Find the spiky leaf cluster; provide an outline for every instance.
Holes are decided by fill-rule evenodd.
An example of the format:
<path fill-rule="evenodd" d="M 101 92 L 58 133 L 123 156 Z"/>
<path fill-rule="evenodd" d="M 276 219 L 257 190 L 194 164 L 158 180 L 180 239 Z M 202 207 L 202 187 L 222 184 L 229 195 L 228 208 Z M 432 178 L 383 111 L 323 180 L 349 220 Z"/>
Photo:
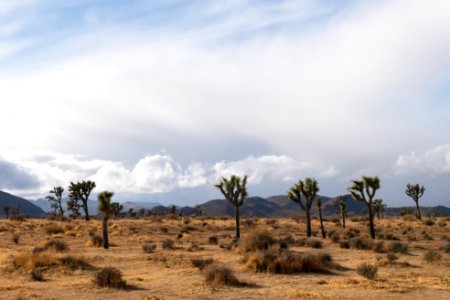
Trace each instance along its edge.
<path fill-rule="evenodd" d="M 223 177 L 218 184 L 214 186 L 219 189 L 224 196 L 226 200 L 230 202 L 234 207 L 239 207 L 243 205 L 244 201 L 248 194 L 246 187 L 247 181 L 247 176 L 244 176 L 242 179 L 236 175 L 232 175 L 229 179 Z"/>
<path fill-rule="evenodd" d="M 361 180 L 353 180 L 351 186 L 348 190 L 354 200 L 365 202 L 368 206 L 372 201 L 373 197 L 374 197 L 376 192 L 380 187 L 380 180 L 377 176 L 373 177 L 363 176 Z"/>
<path fill-rule="evenodd" d="M 288 193 L 288 198 L 297 203 L 298 203 L 303 210 L 309 210 L 316 195 L 319 190 L 317 181 L 313 178 L 306 178 L 304 182 L 301 180 L 296 184 L 292 186 Z M 302 194 L 305 198 L 305 204 L 303 204 L 302 199 Z"/>
<path fill-rule="evenodd" d="M 417 202 L 423 195 L 425 191 L 425 187 L 418 184 L 412 184 L 408 183 L 407 186 L 405 193 L 415 201 Z"/>
<path fill-rule="evenodd" d="M 105 191 L 98 194 L 99 210 L 106 218 L 109 218 L 111 214 L 112 209 L 111 208 L 111 199 L 114 194 L 114 193 L 107 191 Z"/>

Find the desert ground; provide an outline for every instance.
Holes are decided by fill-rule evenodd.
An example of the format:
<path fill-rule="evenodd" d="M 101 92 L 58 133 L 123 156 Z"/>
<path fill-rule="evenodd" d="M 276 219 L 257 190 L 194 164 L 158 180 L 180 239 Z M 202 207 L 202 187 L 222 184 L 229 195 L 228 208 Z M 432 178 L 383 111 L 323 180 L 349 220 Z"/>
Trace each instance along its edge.
<path fill-rule="evenodd" d="M 235 231 L 233 218 L 154 216 L 144 219 L 109 220 L 110 249 L 100 248 L 101 220 L 76 220 L 54 221 L 48 220 L 0 221 L 0 299 L 394 299 L 450 299 L 450 219 L 442 217 L 420 221 L 412 217 L 389 217 L 376 221 L 377 239 L 373 243 L 368 237 L 368 229 L 364 218 L 349 218 L 345 230 L 337 219 L 325 219 L 326 239 L 322 239 L 318 220 L 313 220 L 313 237 L 307 240 L 304 220 L 297 218 L 274 219 L 254 218 L 241 218 L 241 244 L 233 243 Z M 299 268 L 284 268 L 281 264 L 265 269 L 255 263 L 265 250 L 274 253 L 290 253 L 295 257 L 318 254 L 327 259 L 308 269 L 304 262 Z M 93 278 L 102 267 L 114 267 L 121 271 L 125 282 L 120 288 L 100 287 Z M 207 272 L 222 267 L 229 268 L 240 282 L 227 285 L 219 279 L 206 282 Z M 372 279 L 361 275 L 358 268 L 363 262 L 376 267 L 378 271 Z M 210 258 L 215 262 L 201 270 L 193 265 L 192 259 L 204 262 Z"/>

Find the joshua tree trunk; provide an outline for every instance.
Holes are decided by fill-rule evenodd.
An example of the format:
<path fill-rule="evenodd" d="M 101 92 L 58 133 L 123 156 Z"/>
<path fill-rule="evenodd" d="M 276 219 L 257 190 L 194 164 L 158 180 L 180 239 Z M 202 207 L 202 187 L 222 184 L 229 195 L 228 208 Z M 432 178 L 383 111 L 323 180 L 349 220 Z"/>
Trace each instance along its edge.
<path fill-rule="evenodd" d="M 88 221 L 90 220 L 88 208 L 87 202 L 87 200 L 85 204 L 83 204 L 83 208 L 85 212 L 85 220 Z"/>
<path fill-rule="evenodd" d="M 104 249 L 108 249 L 109 248 L 108 231 L 108 219 L 107 217 L 103 217 L 102 224 L 103 241 L 103 245 Z"/>
<path fill-rule="evenodd" d="M 311 227 L 311 223 L 310 210 L 308 209 L 306 210 L 305 210 L 307 225 L 307 237 L 311 237 L 312 233 Z"/>
<path fill-rule="evenodd" d="M 239 223 L 240 214 L 239 209 L 240 209 L 238 205 L 235 207 L 236 229 L 236 240 L 239 240 L 240 238 L 240 221 Z"/>
<path fill-rule="evenodd" d="M 375 239 L 375 236 L 374 223 L 373 221 L 374 217 L 371 205 L 368 205 L 369 218 L 370 234 L 372 239 Z"/>
<path fill-rule="evenodd" d="M 342 223 L 343 221 L 342 225 L 343 223 L 343 228 L 345 228 L 345 211 L 342 211 Z"/>
<path fill-rule="evenodd" d="M 417 211 L 417 215 L 418 219 L 421 219 L 421 215 L 419 206 L 418 202 L 418 198 L 417 200 L 415 199 Z"/>
<path fill-rule="evenodd" d="M 323 223 L 322 214 L 321 208 L 319 206 L 319 212 L 320 222 L 322 235 L 325 240 L 325 238 L 326 236 Z"/>

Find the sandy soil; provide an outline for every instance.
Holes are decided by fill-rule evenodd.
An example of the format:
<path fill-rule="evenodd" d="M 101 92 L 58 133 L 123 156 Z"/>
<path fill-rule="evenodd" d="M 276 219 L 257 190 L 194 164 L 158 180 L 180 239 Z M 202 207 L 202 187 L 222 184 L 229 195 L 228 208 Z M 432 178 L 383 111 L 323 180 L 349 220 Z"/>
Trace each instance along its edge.
<path fill-rule="evenodd" d="M 154 218 L 135 220 L 111 220 L 109 228 L 112 247 L 108 250 L 92 245 L 90 233 L 101 233 L 101 223 L 97 219 L 86 222 L 82 220 L 70 221 L 29 220 L 21 221 L 0 220 L 0 299 L 247 299 L 441 299 L 450 299 L 450 255 L 440 248 L 450 240 L 450 221 L 446 218 L 436 219 L 434 225 L 428 226 L 411 218 L 390 218 L 377 221 L 377 228 L 385 235 L 389 233 L 409 246 L 408 254 L 396 254 L 400 258 L 393 263 L 387 263 L 386 253 L 378 253 L 372 250 L 343 249 L 329 238 L 325 239 L 321 250 L 295 244 L 290 245 L 291 251 L 318 253 L 329 253 L 335 261 L 348 270 L 335 271 L 331 274 L 317 274 L 311 273 L 288 275 L 254 273 L 243 268 L 243 253 L 238 247 L 230 250 L 220 248 L 220 244 L 230 243 L 234 239 L 233 219 L 181 218 Z M 127 289 L 98 288 L 93 282 L 94 270 L 72 270 L 63 266 L 43 267 L 44 282 L 32 280 L 30 268 L 14 266 L 14 258 L 21 254 L 30 254 L 35 247 L 42 246 L 49 239 L 63 240 L 70 248 L 66 254 L 55 253 L 50 255 L 69 255 L 82 258 L 97 268 L 111 266 L 120 269 L 128 285 Z M 240 280 L 254 283 L 256 287 L 244 287 L 210 286 L 206 284 L 201 272 L 190 263 L 192 258 L 211 258 L 232 269 Z M 305 224 L 291 219 L 281 219 L 274 221 L 263 219 L 253 219 L 249 221 L 243 219 L 241 228 L 243 236 L 255 228 L 267 228 L 275 238 L 291 236 L 296 241 L 305 236 Z M 377 264 L 379 269 L 376 279 L 370 280 L 359 275 L 355 270 L 363 262 Z M 430 264 L 422 258 L 427 250 L 436 250 L 442 258 Z M 326 221 L 326 230 L 341 233 L 341 240 L 348 230 L 343 230 L 337 222 Z M 348 221 L 348 227 L 360 229 L 362 237 L 366 235 L 367 229 L 363 221 Z M 175 249 L 162 249 L 161 244 L 167 237 L 175 241 Z M 144 253 L 143 245 L 150 242 L 158 245 L 153 253 Z M 58 226 L 63 232 L 54 234 L 46 233 L 48 226 Z M 218 237 L 219 245 L 210 244 L 208 238 L 214 234 Z M 314 220 L 313 227 L 319 233 L 318 221 Z M 12 238 L 14 234 L 19 237 L 17 245 Z M 386 245 L 393 241 L 385 241 Z"/>

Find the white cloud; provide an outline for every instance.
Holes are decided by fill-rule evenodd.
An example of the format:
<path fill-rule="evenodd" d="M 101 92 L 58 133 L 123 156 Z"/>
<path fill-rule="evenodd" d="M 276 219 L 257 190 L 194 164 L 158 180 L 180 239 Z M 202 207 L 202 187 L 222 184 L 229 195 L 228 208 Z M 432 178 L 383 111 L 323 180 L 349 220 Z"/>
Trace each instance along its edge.
<path fill-rule="evenodd" d="M 395 173 L 398 175 L 416 175 L 435 176 L 443 174 L 450 174 L 450 145 L 441 145 L 421 153 L 412 152 L 408 154 L 403 154 L 399 156 L 394 166 Z"/>
<path fill-rule="evenodd" d="M 291 157 L 285 156 L 268 155 L 259 157 L 251 156 L 241 160 L 227 162 L 223 161 L 213 164 L 194 162 L 184 168 L 168 154 L 147 155 L 130 168 L 117 161 L 87 159 L 81 156 L 45 151 L 29 151 L 2 151 L 6 154 L 5 167 L 8 163 L 9 169 L 20 170 L 33 180 L 34 186 L 22 186 L 22 190 L 16 189 L 11 190 L 21 195 L 43 196 L 54 186 L 67 186 L 69 182 L 90 179 L 97 183 L 97 190 L 111 190 L 117 193 L 135 194 L 154 193 L 165 193 L 180 189 L 193 189 L 206 186 L 212 186 L 220 177 L 233 175 L 249 175 L 249 185 L 257 185 L 263 182 L 276 181 L 294 181 L 301 177 L 311 176 L 328 177 L 336 175 L 336 171 L 333 166 L 321 168 L 313 167 L 309 163 L 297 161 Z M 4 168 L 0 175 L 7 175 Z"/>

